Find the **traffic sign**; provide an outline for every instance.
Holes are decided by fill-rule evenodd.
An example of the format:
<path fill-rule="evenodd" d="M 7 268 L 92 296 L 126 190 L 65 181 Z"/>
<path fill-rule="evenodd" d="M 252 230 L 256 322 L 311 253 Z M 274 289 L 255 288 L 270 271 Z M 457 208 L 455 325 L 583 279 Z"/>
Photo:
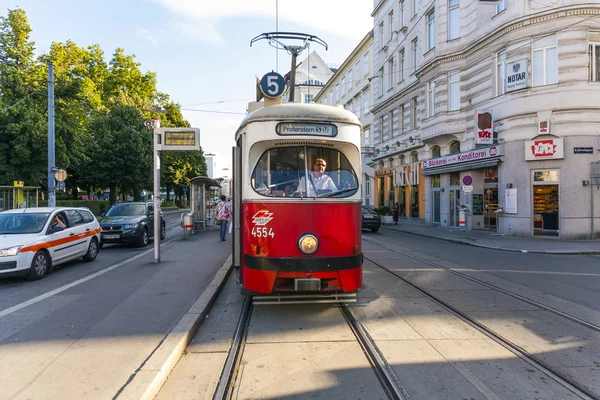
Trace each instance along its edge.
<path fill-rule="evenodd" d="M 54 173 L 55 179 L 59 182 L 63 182 L 66 180 L 67 176 L 67 172 L 63 169 L 60 169 Z"/>
<path fill-rule="evenodd" d="M 472 184 L 473 183 L 473 179 L 472 179 L 471 175 L 464 175 L 462 179 L 463 184 L 466 186 L 468 186 Z"/>
<path fill-rule="evenodd" d="M 464 185 L 466 186 L 462 186 L 462 191 L 466 193 L 471 193 L 473 190 L 473 186 L 471 185 Z"/>
<path fill-rule="evenodd" d="M 58 181 L 57 184 L 57 189 L 62 190 L 66 189 L 65 188 L 65 182 L 63 181 Z"/>
<path fill-rule="evenodd" d="M 280 97 L 278 96 L 282 95 L 285 89 L 285 81 L 283 76 L 273 71 L 268 73 L 263 76 L 260 83 L 260 87 L 262 92 L 266 97 L 273 98 Z"/>

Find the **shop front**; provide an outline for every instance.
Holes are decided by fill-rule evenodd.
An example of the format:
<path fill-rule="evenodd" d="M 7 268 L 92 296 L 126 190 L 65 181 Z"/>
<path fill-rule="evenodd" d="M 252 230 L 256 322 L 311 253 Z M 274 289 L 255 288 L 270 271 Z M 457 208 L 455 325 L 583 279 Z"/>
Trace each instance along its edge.
<path fill-rule="evenodd" d="M 427 221 L 447 227 L 460 227 L 459 216 L 462 209 L 467 211 L 466 229 L 479 229 L 496 230 L 497 223 L 496 219 L 498 206 L 498 164 L 502 155 L 501 146 L 496 145 L 460 153 L 453 154 L 428 160 L 422 162 L 422 175 L 428 178 L 428 182 Z"/>
<path fill-rule="evenodd" d="M 403 217 L 418 219 L 425 219 L 425 213 L 424 179 L 422 177 L 421 164 L 418 161 L 398 166 L 395 175 L 395 186 L 396 196 L 400 209 L 400 216 Z"/>

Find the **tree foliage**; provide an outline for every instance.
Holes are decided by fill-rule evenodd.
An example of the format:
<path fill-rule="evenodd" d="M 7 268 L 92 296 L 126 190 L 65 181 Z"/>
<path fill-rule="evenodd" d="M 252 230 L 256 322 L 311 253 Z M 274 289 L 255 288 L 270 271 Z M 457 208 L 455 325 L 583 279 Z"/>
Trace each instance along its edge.
<path fill-rule="evenodd" d="M 117 48 L 107 62 L 103 51 L 98 44 L 84 48 L 69 40 L 62 43 L 53 42 L 47 53 L 35 58 L 35 45 L 30 39 L 31 29 L 25 12 L 21 9 L 9 10 L 6 17 L 0 17 L 0 184 L 10 183 L 14 180 L 25 180 L 27 185 L 47 186 L 47 63 L 52 62 L 54 69 L 55 99 L 55 141 L 56 167 L 67 169 L 69 176 L 66 183 L 76 197 L 78 189 L 101 192 L 110 187 L 112 199 L 116 198 L 116 190 L 137 196 L 141 190 L 152 189 L 152 132 L 144 127 L 144 120 L 158 116 L 162 126 L 188 127 L 189 123 L 182 116 L 179 105 L 171 101 L 168 95 L 157 90 L 155 73 L 142 71 L 140 63 L 122 48 Z M 168 152 L 163 154 L 162 183 L 180 193 L 192 177 L 205 173 L 206 167 L 203 153 Z"/>

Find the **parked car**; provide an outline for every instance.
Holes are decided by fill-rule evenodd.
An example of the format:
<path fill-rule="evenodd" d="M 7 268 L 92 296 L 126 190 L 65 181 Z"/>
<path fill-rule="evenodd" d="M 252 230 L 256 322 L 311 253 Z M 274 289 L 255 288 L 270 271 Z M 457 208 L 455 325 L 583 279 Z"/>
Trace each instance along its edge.
<path fill-rule="evenodd" d="M 373 232 L 377 232 L 381 226 L 381 222 L 380 215 L 374 210 L 368 207 L 364 206 L 362 208 L 362 229 L 369 229 Z"/>
<path fill-rule="evenodd" d="M 98 221 L 90 210 L 86 208 L 54 207 L 56 208 L 38 208 L 16 209 L 0 212 L 0 277 L 15 276 L 25 276 L 29 281 L 44 278 L 55 266 L 82 256 L 86 262 L 95 261 L 98 253 L 100 237 L 100 226 Z"/>
<path fill-rule="evenodd" d="M 114 204 L 107 213 L 102 215 L 100 220 L 101 232 L 101 236 L 100 249 L 106 243 L 133 243 L 140 247 L 147 246 L 149 239 L 154 233 L 154 217 L 153 202 L 122 202 Z M 165 240 L 166 234 L 166 224 L 160 212 L 161 224 L 160 238 Z"/>

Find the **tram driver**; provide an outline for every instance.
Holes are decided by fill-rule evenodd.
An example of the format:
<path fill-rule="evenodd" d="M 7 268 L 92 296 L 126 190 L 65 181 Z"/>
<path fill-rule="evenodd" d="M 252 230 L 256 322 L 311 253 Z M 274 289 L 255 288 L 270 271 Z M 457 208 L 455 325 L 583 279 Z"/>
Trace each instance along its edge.
<path fill-rule="evenodd" d="M 317 158 L 312 165 L 312 170 L 308 175 L 309 179 L 308 190 L 308 197 L 315 197 L 323 193 L 332 193 L 338 190 L 331 177 L 325 174 L 326 162 L 323 158 Z M 301 176 L 297 190 L 304 196 L 306 192 L 306 186 L 305 177 Z M 314 193 L 316 189 L 317 193 Z"/>

